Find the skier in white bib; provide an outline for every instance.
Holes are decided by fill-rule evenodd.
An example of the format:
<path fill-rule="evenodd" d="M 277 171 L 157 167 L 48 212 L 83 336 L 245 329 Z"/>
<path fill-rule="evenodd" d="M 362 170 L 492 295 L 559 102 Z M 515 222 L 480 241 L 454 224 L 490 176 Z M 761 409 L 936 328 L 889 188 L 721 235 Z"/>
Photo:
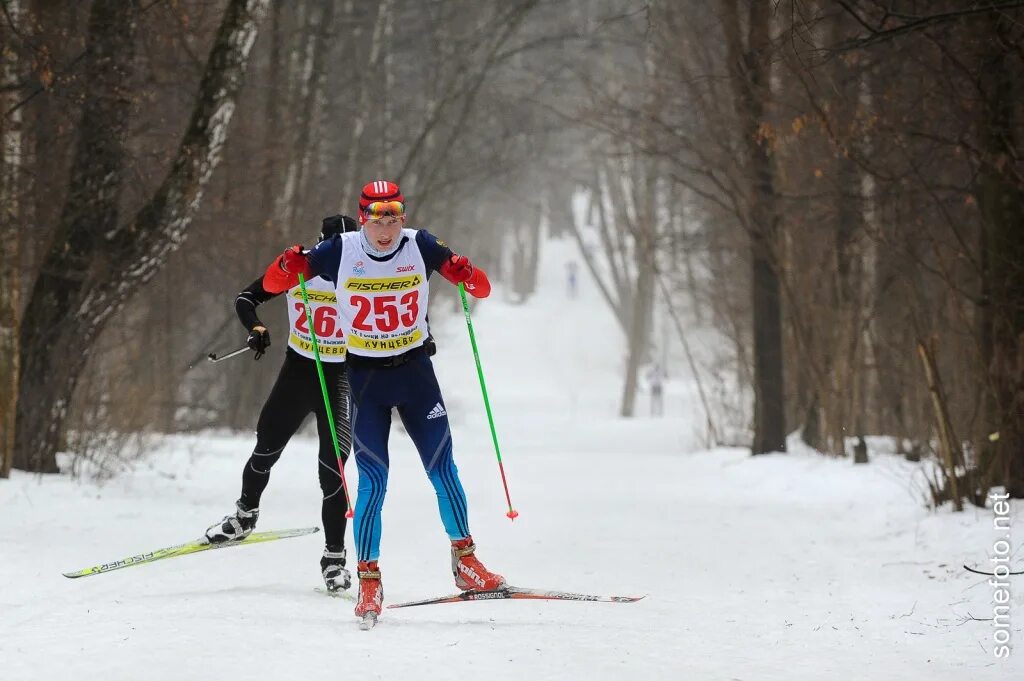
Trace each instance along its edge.
<path fill-rule="evenodd" d="M 244 539 L 252 532 L 257 522 L 261 497 L 268 483 L 272 466 L 277 462 L 287 444 L 309 414 L 315 414 L 319 439 L 318 474 L 323 497 L 322 507 L 325 547 L 321 560 L 321 570 L 327 589 L 333 592 L 351 587 L 351 574 L 346 568 L 345 534 L 347 506 L 331 432 L 316 368 L 309 325 L 314 324 L 342 460 L 347 460 L 351 446 L 351 433 L 349 413 L 349 388 L 346 374 L 344 332 L 338 318 L 333 284 L 322 279 L 313 278 L 306 283 L 313 320 L 308 320 L 299 287 L 293 287 L 287 294 L 290 328 L 287 351 L 276 382 L 262 409 L 258 420 L 256 445 L 243 470 L 241 494 L 234 513 L 209 528 L 205 535 L 212 544 Z M 236 314 L 249 333 L 247 343 L 258 361 L 270 345 L 270 333 L 257 316 L 256 307 L 284 291 L 269 291 L 264 284 L 265 278 L 261 276 L 237 296 L 235 303 Z M 336 214 L 323 220 L 319 243 L 339 238 L 342 233 L 359 230 L 355 219 Z"/>
<path fill-rule="evenodd" d="M 351 386 L 354 451 L 360 480 L 353 524 L 358 553 L 359 596 L 355 615 L 374 617 L 381 612 L 383 593 L 378 562 L 381 531 L 381 511 L 386 491 L 389 466 L 388 440 L 392 408 L 397 408 L 436 493 L 441 519 L 451 543 L 452 570 L 457 587 L 466 590 L 496 589 L 506 583 L 503 577 L 488 570 L 477 558 L 469 527 L 467 502 L 452 455 L 452 442 L 447 412 L 430 359 L 433 349 L 427 322 L 428 278 L 435 270 L 452 284 L 463 283 L 469 294 L 482 299 L 491 293 L 486 273 L 425 230 L 405 229 L 405 200 L 397 184 L 381 180 L 365 185 L 359 200 L 361 230 L 321 244 L 307 253 L 296 245 L 277 258 L 264 275 L 267 291 L 285 290 L 295 285 L 299 274 L 333 280 L 337 292 L 338 314 L 346 329 L 349 382 Z"/>

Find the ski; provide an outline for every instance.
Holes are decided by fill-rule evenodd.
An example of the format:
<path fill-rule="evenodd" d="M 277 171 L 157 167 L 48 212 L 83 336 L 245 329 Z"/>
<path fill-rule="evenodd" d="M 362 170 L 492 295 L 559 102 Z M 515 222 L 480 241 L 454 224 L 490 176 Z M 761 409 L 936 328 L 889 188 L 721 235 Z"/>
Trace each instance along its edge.
<path fill-rule="evenodd" d="M 356 598 L 350 589 L 333 591 L 330 591 L 323 587 L 314 587 L 314 591 L 332 598 L 347 600 L 352 602 L 356 602 Z"/>
<path fill-rule="evenodd" d="M 366 631 L 373 629 L 376 625 L 378 620 L 378 616 L 376 612 L 371 611 L 364 614 L 362 617 L 359 625 L 361 630 Z"/>
<path fill-rule="evenodd" d="M 964 564 L 963 569 L 976 574 L 988 576 L 996 576 L 994 572 L 988 572 L 979 570 L 971 567 Z M 1020 571 L 1012 572 L 1007 572 L 1005 576 L 1013 576 L 1020 575 L 1024 574 L 1024 570 Z"/>
<path fill-rule="evenodd" d="M 510 586 L 506 586 L 491 590 L 467 591 L 452 595 L 387 605 L 390 609 L 425 605 L 471 601 L 518 599 L 549 600 L 626 603 L 639 601 L 646 596 L 614 596 L 596 595 Z"/>
<path fill-rule="evenodd" d="M 205 537 L 197 540 L 136 555 L 112 562 L 99 565 L 72 572 L 62 573 L 66 578 L 77 578 L 100 574 L 124 568 L 204 551 L 265 542 L 317 533 L 318 527 L 292 529 L 261 532 L 256 532 L 241 540 L 214 544 L 210 543 Z"/>

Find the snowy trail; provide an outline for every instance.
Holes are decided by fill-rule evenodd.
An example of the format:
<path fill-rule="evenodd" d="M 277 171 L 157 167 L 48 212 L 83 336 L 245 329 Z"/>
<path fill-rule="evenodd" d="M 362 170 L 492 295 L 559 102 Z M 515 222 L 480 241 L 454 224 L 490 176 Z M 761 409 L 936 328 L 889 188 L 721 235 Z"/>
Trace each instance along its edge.
<path fill-rule="evenodd" d="M 489 300 L 474 316 L 514 502 L 521 518 L 509 523 L 462 319 L 454 316 L 439 329 L 438 371 L 453 420 L 456 458 L 468 493 L 473 531 L 483 561 L 518 585 L 596 593 L 649 595 L 636 605 L 515 601 L 442 605 L 386 611 L 374 632 L 359 632 L 350 603 L 316 593 L 322 535 L 190 556 L 78 580 L 66 580 L 60 572 L 191 539 L 230 509 L 252 438 L 243 434 L 168 438 L 137 470 L 101 487 L 19 474 L 0 484 L 0 679 L 395 679 L 752 679 L 1013 679 L 1024 673 L 1024 581 L 1018 586 L 1011 618 L 1016 649 L 1008 662 L 992 657 L 992 623 L 967 619 L 993 616 L 986 578 L 963 572 L 960 563 L 985 564 L 995 538 L 989 510 L 929 515 L 907 488 L 912 465 L 883 455 L 864 468 L 799 452 L 753 459 L 741 450 L 696 451 L 697 404 L 684 376 L 669 383 L 665 419 L 616 419 L 621 338 L 593 291 L 584 285 L 580 299 L 569 301 L 560 288 L 564 261 L 550 254 L 544 268 L 546 296 L 529 307 Z M 381 546 L 386 602 L 452 593 L 447 546 L 431 491 L 405 434 L 396 427 Z M 263 499 L 260 530 L 320 524 L 313 441 L 301 438 L 288 446 Z M 1024 538 L 1024 520 L 1016 513 L 1014 536 Z"/>
<path fill-rule="evenodd" d="M 520 469 L 544 468 L 544 480 L 520 479 L 521 518 L 512 526 L 501 514 L 500 497 L 481 493 L 496 482 L 487 466 L 465 466 L 482 557 L 520 584 L 605 593 L 648 593 L 648 600 L 630 605 L 514 602 L 458 604 L 386 612 L 373 634 L 358 632 L 349 603 L 317 595 L 319 536 L 192 556 L 75 581 L 61 578 L 60 571 L 189 537 L 224 509 L 211 488 L 233 485 L 239 440 L 207 439 L 196 469 L 210 478 L 169 480 L 153 470 L 98 492 L 77 485 L 19 479 L 1 489 L 18 493 L 3 500 L 4 518 L 22 517 L 16 527 L 1 522 L 0 656 L 7 679 L 63 678 L 62 670 L 76 669 L 75 678 L 211 678 L 224 676 L 331 678 L 350 673 L 369 678 L 451 678 L 453 670 L 480 672 L 488 678 L 627 678 L 639 673 L 651 678 L 820 678 L 825 672 L 866 679 L 913 678 L 927 670 L 936 678 L 994 678 L 1019 665 L 999 667 L 980 647 L 989 644 L 989 623 L 960 621 L 969 613 L 984 618 L 990 597 L 983 579 L 960 571 L 959 562 L 984 556 L 985 516 L 926 516 L 892 482 L 866 468 L 852 473 L 839 463 L 798 456 L 751 459 L 739 451 L 640 455 L 626 467 L 613 454 L 592 452 L 592 466 L 581 467 L 573 454 L 531 453 L 518 458 Z M 447 556 L 424 480 L 396 474 L 386 514 L 384 560 L 386 598 L 393 601 L 450 593 Z M 316 523 L 315 486 L 308 470 L 282 462 L 261 523 L 270 528 Z M 158 527 L 138 496 L 161 489 L 164 494 Z M 184 463 L 183 445 L 160 464 Z M 818 492 L 793 501 L 811 483 Z M 602 471 L 615 470 L 615 485 Z"/>

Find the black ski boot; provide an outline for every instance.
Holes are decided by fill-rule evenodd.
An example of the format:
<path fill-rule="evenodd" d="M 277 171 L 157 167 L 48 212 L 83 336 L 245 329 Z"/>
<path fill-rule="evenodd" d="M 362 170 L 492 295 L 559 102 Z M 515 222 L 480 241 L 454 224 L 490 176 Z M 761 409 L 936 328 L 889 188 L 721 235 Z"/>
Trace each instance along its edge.
<path fill-rule="evenodd" d="M 207 529 L 205 536 L 210 543 L 223 543 L 231 541 L 238 541 L 250 535 L 255 527 L 259 514 L 259 508 L 247 509 L 240 500 L 236 502 L 236 513 L 225 517 L 221 522 L 213 525 Z"/>
<path fill-rule="evenodd" d="M 346 551 L 343 547 L 328 545 L 325 549 L 320 564 L 323 577 L 327 590 L 333 592 L 349 589 L 351 585 L 351 574 L 346 568 Z"/>

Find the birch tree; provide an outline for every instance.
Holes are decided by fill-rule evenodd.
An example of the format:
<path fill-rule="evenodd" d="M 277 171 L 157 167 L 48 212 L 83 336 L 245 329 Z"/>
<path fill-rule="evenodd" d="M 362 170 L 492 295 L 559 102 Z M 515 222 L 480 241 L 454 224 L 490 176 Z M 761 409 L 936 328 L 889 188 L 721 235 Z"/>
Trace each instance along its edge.
<path fill-rule="evenodd" d="M 160 269 L 169 253 L 183 243 L 223 149 L 248 60 L 269 0 L 230 0 L 212 48 L 189 123 L 171 167 L 157 191 L 132 219 L 122 222 L 117 208 L 123 168 L 123 137 L 130 110 L 127 92 L 126 54 L 130 56 L 137 3 L 118 0 L 96 0 L 90 18 L 87 93 L 67 198 L 51 247 L 33 287 L 21 327 L 21 360 L 15 466 L 29 470 L 48 472 L 56 470 L 55 455 L 61 443 L 67 411 L 84 363 L 100 330 L 133 294 Z M 55 358 L 72 359 L 57 365 Z"/>

